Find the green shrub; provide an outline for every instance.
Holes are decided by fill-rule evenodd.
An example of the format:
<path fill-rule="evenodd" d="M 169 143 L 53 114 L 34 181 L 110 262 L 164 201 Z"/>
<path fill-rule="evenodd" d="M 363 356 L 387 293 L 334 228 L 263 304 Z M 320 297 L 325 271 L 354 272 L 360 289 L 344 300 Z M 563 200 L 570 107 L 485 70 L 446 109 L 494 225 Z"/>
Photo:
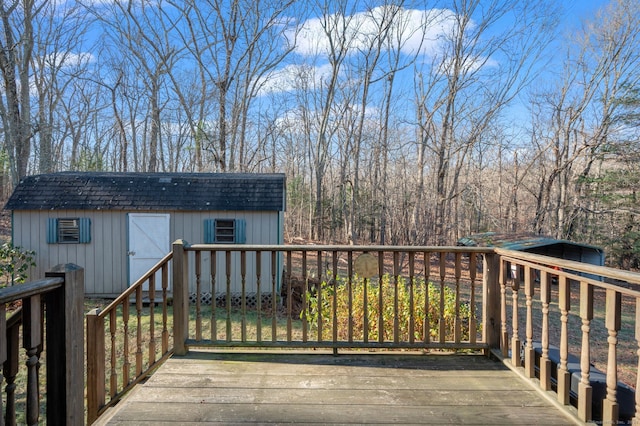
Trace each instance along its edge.
<path fill-rule="evenodd" d="M 412 286 L 402 277 L 398 278 L 397 287 L 393 276 L 383 275 L 382 280 L 383 327 L 378 327 L 380 315 L 379 297 L 380 285 L 376 282 L 367 282 L 366 295 L 366 307 L 369 320 L 368 325 L 368 341 L 377 341 L 382 328 L 384 341 L 394 341 L 394 336 L 396 287 L 397 291 L 397 301 L 399 341 L 410 342 L 410 331 L 415 341 L 422 341 L 425 319 L 425 298 L 428 297 L 428 330 L 431 341 L 439 341 L 439 328 L 441 291 L 439 286 L 416 279 Z M 332 327 L 334 295 L 337 306 L 337 318 L 338 340 L 348 340 L 349 328 L 349 297 L 351 292 L 351 300 L 354 340 L 364 340 L 365 296 L 365 280 L 354 275 L 349 293 L 349 282 L 344 278 L 338 277 L 334 291 L 333 279 L 321 282 L 321 306 L 318 308 L 318 293 L 316 288 L 311 288 L 306 294 L 307 311 L 302 313 L 301 318 L 305 315 L 312 328 L 317 331 L 319 314 L 323 318 L 323 340 L 331 340 L 333 331 Z M 444 300 L 445 341 L 454 340 L 456 312 L 455 291 L 445 285 L 443 294 Z M 470 304 L 461 302 L 459 308 L 461 327 L 461 341 L 469 340 L 469 321 L 471 314 Z M 413 321 L 413 331 L 410 325 Z"/>
<path fill-rule="evenodd" d="M 27 272 L 29 268 L 36 266 L 34 259 L 35 251 L 31 250 L 25 250 L 18 246 L 14 246 L 10 243 L 4 243 L 0 248 L 0 288 L 2 288 L 16 284 L 24 283 L 28 277 Z"/>

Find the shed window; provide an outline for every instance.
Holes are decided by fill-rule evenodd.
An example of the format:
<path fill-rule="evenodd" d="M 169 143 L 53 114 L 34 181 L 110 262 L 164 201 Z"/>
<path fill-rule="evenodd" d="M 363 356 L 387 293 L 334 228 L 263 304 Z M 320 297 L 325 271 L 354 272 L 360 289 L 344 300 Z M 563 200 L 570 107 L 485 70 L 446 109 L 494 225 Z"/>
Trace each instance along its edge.
<path fill-rule="evenodd" d="M 245 232 L 246 224 L 245 220 L 241 219 L 208 219 L 204 221 L 204 242 L 207 244 L 212 244 L 216 243 L 221 244 L 244 244 L 246 241 L 246 236 Z"/>
<path fill-rule="evenodd" d="M 52 244 L 57 243 L 63 244 L 68 243 L 72 244 L 83 243 L 90 243 L 91 239 L 91 222 L 89 218 L 49 218 L 47 225 L 47 242 Z"/>

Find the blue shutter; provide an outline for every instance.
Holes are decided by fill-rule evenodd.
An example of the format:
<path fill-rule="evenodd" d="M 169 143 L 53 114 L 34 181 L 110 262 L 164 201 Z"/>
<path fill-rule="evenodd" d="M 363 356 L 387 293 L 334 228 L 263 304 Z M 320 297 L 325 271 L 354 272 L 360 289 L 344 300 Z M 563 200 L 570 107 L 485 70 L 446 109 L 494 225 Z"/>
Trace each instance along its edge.
<path fill-rule="evenodd" d="M 58 231 L 58 220 L 55 218 L 48 218 L 47 223 L 47 236 L 46 240 L 48 244 L 52 244 L 57 243 Z"/>
<path fill-rule="evenodd" d="M 215 241 L 215 220 L 211 219 L 205 219 L 204 222 L 204 243 L 207 244 L 213 244 Z"/>
<path fill-rule="evenodd" d="M 91 218 L 79 218 L 79 243 L 91 243 Z"/>
<path fill-rule="evenodd" d="M 237 244 L 242 244 L 246 243 L 246 221 L 243 219 L 237 219 L 235 220 L 234 229 L 234 242 Z"/>

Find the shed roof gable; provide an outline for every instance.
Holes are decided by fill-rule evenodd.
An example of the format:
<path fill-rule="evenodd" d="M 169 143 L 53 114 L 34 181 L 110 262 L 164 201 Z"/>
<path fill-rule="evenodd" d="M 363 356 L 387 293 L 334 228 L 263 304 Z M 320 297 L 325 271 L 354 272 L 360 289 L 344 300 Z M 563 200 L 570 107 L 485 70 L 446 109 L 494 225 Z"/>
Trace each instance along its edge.
<path fill-rule="evenodd" d="M 97 172 L 63 172 L 30 176 L 22 178 L 4 208 L 11 210 L 121 210 L 132 211 L 139 210 L 152 211 L 167 210 L 190 211 L 285 211 L 285 174 L 213 173 L 119 173 Z"/>

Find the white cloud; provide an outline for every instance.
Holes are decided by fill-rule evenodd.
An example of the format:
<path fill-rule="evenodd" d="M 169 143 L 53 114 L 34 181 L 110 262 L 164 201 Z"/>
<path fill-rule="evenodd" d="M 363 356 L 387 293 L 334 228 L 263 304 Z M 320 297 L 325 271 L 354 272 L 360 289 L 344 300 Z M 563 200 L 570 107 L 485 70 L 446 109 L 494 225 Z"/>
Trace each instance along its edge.
<path fill-rule="evenodd" d="M 95 61 L 94 55 L 88 52 L 78 53 L 68 52 L 63 54 L 59 53 L 54 55 L 54 54 L 49 55 L 47 59 L 47 63 L 56 68 L 69 67 L 73 67 L 93 62 Z"/>
<path fill-rule="evenodd" d="M 381 6 L 366 12 L 362 12 L 346 17 L 342 15 L 336 14 L 320 18 L 313 18 L 306 21 L 300 26 L 295 48 L 295 52 L 301 56 L 326 55 L 330 52 L 330 40 L 339 40 L 340 34 L 344 34 L 349 53 L 354 53 L 366 47 L 372 39 L 380 33 L 381 23 L 393 20 L 389 34 L 389 41 L 395 49 L 399 47 L 404 54 L 411 54 L 432 55 L 437 53 L 440 49 L 443 38 L 449 36 L 455 27 L 455 15 L 452 11 L 445 9 L 437 9 L 423 10 L 396 8 L 392 6 Z"/>
<path fill-rule="evenodd" d="M 313 90 L 318 87 L 330 76 L 331 68 L 328 62 L 331 56 L 331 41 L 337 48 L 340 43 L 344 43 L 347 55 L 356 55 L 371 48 L 376 43 L 382 28 L 390 28 L 382 49 L 398 51 L 408 57 L 419 56 L 421 62 L 431 63 L 436 74 L 447 74 L 452 72 L 452 60 L 449 56 L 451 42 L 456 36 L 458 29 L 458 20 L 456 14 L 448 9 L 434 9 L 424 10 L 400 8 L 396 6 L 380 6 L 365 12 L 360 12 L 350 16 L 336 14 L 310 19 L 300 24 L 294 38 L 293 31 L 287 35 L 289 40 L 296 40 L 294 51 L 301 63 L 305 61 L 311 62 L 315 65 L 289 65 L 275 71 L 264 77 L 259 95 L 292 91 L 302 89 Z M 464 72 L 473 72 L 481 68 L 495 67 L 499 65 L 493 58 L 478 56 L 469 56 L 462 65 Z M 467 31 L 473 31 L 475 25 L 471 22 L 467 27 Z"/>
<path fill-rule="evenodd" d="M 499 67 L 499 63 L 495 60 L 489 57 L 475 56 L 470 56 L 465 58 L 457 64 L 458 70 L 454 71 L 454 60 L 453 58 L 444 56 L 444 57 L 437 59 L 440 60 L 437 70 L 438 74 L 449 75 L 453 75 L 454 72 L 457 72 L 460 74 L 470 74 L 482 69 Z"/>
<path fill-rule="evenodd" d="M 327 64 L 317 66 L 293 64 L 290 64 L 281 69 L 275 70 L 265 76 L 260 83 L 260 89 L 259 96 L 263 96 L 268 94 L 284 92 L 302 89 L 313 90 L 321 85 L 323 80 L 329 77 L 331 72 L 331 66 Z"/>

